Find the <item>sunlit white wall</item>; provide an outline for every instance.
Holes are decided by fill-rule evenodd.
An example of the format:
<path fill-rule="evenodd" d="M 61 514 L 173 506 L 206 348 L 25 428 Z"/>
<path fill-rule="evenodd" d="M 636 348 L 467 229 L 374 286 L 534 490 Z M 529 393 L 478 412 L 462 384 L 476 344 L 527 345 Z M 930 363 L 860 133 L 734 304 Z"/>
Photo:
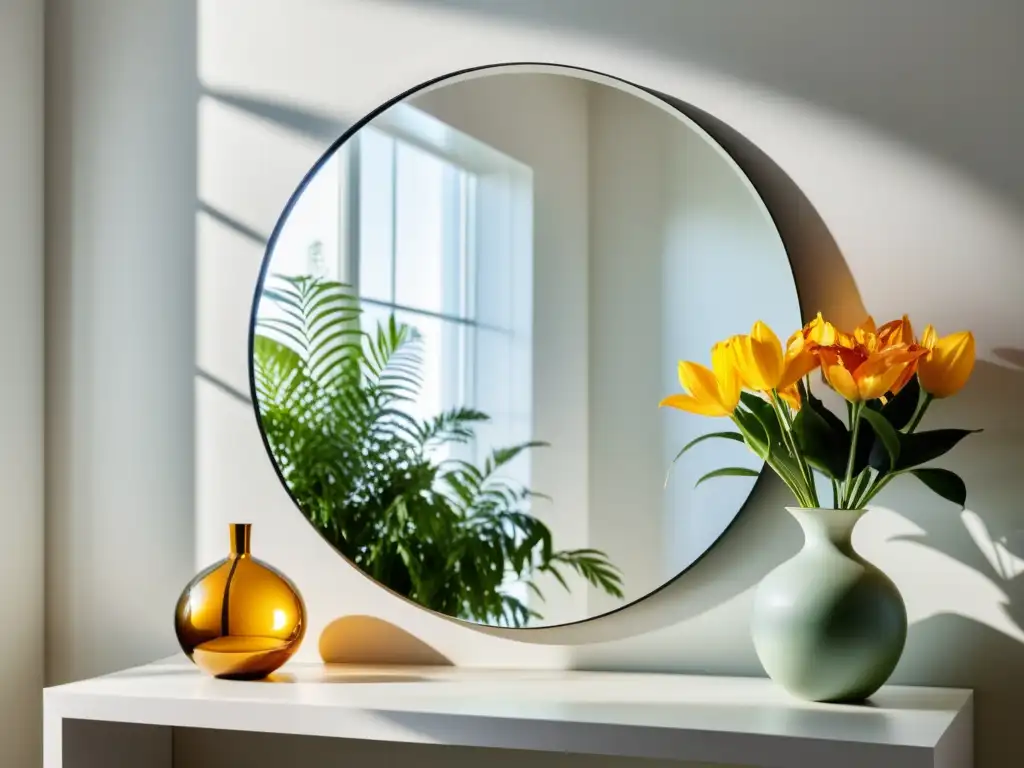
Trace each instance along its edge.
<path fill-rule="evenodd" d="M 0 4 L 0 230 L 3 234 L 0 256 L 6 288 L 4 301 L 0 302 L 0 324 L 5 330 L 5 359 L 0 386 L 5 412 L 0 438 L 0 569 L 3 581 L 0 641 L 0 765 L 31 765 L 38 762 L 43 661 L 43 227 L 43 17 L 41 4 L 33 0 L 16 0 Z"/>
<path fill-rule="evenodd" d="M 1022 580 L 992 565 L 1019 529 L 1024 425 L 1014 403 L 1022 388 L 1022 276 L 1024 180 L 1018 98 L 1020 4 L 934 0 L 915 9 L 878 2 L 816 4 L 813 12 L 796 0 L 751 5 L 752 22 L 719 5 L 659 3 L 649 25 L 625 3 L 485 3 L 478 0 L 201 0 L 198 67 L 208 103 L 231 115 L 218 135 L 201 125 L 208 156 L 222 163 L 198 191 L 239 224 L 211 215 L 213 237 L 198 252 L 199 357 L 229 384 L 245 386 L 244 329 L 264 237 L 298 178 L 328 140 L 324 129 L 292 153 L 296 115 L 314 129 L 350 120 L 421 80 L 469 65 L 514 60 L 543 60 L 594 67 L 672 93 L 719 117 L 755 144 L 804 192 L 813 207 L 791 224 L 805 246 L 795 255 L 808 310 L 820 308 L 844 323 L 858 320 L 866 306 L 882 318 L 905 311 L 942 329 L 974 328 L 982 360 L 967 392 L 937 409 L 933 425 L 985 427 L 941 463 L 960 472 L 970 487 L 968 527 L 952 508 L 910 482 L 893 484 L 858 535 L 865 552 L 890 571 L 906 596 L 914 623 L 896 681 L 976 688 L 980 768 L 1020 763 L 1019 713 L 1023 706 Z M 315 615 L 373 611 L 468 664 L 555 664 L 761 674 L 746 629 L 752 586 L 799 545 L 796 528 L 779 510 L 787 499 L 775 483 L 765 484 L 733 530 L 689 576 L 635 610 L 580 628 L 536 635 L 547 647 L 507 641 L 411 609 L 380 593 L 332 554 L 289 505 L 262 450 L 251 409 L 205 377 L 197 386 L 198 560 L 222 555 L 225 522 L 243 514 L 256 523 L 254 546 L 298 581 Z M 187 37 L 170 46 L 167 23 L 156 40 L 145 31 L 171 7 L 187 18 L 189 5 L 176 0 L 53 2 L 50 7 L 84 9 L 72 40 L 76 65 L 55 71 L 50 90 L 75 105 L 55 120 L 74 140 L 79 163 L 48 176 L 56 192 L 75 200 L 84 213 L 61 229 L 67 241 L 98 253 L 122 247 L 125 224 L 146 215 L 154 248 L 189 228 L 172 224 L 186 190 L 167 181 L 189 165 L 187 119 L 165 130 L 110 107 L 125 102 L 173 121 L 190 110 L 170 94 L 195 75 Z M 89 554 L 65 566 L 80 580 L 84 608 L 75 614 L 88 639 L 108 628 L 108 591 L 123 597 L 133 620 L 166 627 L 171 594 L 194 563 L 179 564 L 153 591 L 102 576 L 135 542 L 177 552 L 191 519 L 177 517 L 178 462 L 141 452 L 124 459 L 125 446 L 147 446 L 153 431 L 138 409 L 100 409 L 95 400 L 109 378 L 76 377 L 58 403 L 57 417 L 114 435 L 91 451 L 152 483 L 150 494 L 115 493 L 110 479 L 76 496 L 75 509 L 107 509 L 104 525 L 71 534 Z M 97 76 L 98 61 L 131 72 L 144 53 L 183 56 L 169 78 L 142 95 L 125 80 Z M 81 308 L 78 321 L 50 331 L 61 343 L 88 342 L 81 354 L 116 343 L 126 324 L 87 325 Z M 133 262 L 93 259 L 56 300 L 79 308 L 94 287 Z M 86 643 L 67 669 L 80 675 L 133 660 Z M 153 329 L 189 328 L 193 309 L 185 298 L 156 319 L 134 303 Z M 167 395 L 151 406 L 170 426 L 189 420 Z M 113 169 L 138 183 L 137 194 L 110 197 Z M 118 153 L 161 135 L 150 156 Z M 578 650 L 558 646 L 583 636 L 593 642 Z M 815 229 L 815 211 L 832 233 L 829 239 Z M 157 369 L 135 364 L 128 373 L 136 377 Z M 123 308 L 124 293 L 100 298 Z M 133 636 L 132 649 L 159 649 Z M 581 14 L 571 25 L 563 17 L 568 7 Z M 82 446 L 80 431 L 64 437 Z"/>

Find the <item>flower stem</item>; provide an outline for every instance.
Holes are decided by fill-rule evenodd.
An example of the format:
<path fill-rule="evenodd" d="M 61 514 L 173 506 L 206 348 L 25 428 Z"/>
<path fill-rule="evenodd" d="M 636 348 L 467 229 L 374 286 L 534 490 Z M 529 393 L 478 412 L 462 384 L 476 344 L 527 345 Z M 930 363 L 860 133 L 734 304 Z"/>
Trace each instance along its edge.
<path fill-rule="evenodd" d="M 792 474 L 786 465 L 774 460 L 770 449 L 764 454 L 755 449 L 755 436 L 750 434 L 739 418 L 734 414 L 732 420 L 742 435 L 747 446 L 751 451 L 765 462 L 779 477 L 790 490 L 800 505 L 806 507 L 813 506 L 810 501 L 799 478 Z"/>
<path fill-rule="evenodd" d="M 783 434 L 791 453 L 799 468 L 807 489 L 809 499 L 815 507 L 819 506 L 814 480 L 813 473 L 806 461 L 797 444 L 793 429 L 793 423 L 786 404 L 782 400 L 774 388 L 771 392 L 774 409 L 783 427 Z"/>
<path fill-rule="evenodd" d="M 860 416 L 863 405 L 861 402 L 851 403 L 850 412 L 850 419 L 852 436 L 850 449 L 843 487 L 843 508 L 848 508 L 847 504 L 851 501 L 853 473 L 855 462 L 860 425 Z"/>
<path fill-rule="evenodd" d="M 867 493 L 870 489 L 871 485 L 871 473 L 867 470 L 863 470 L 858 476 L 852 496 L 850 504 L 850 509 L 861 509 L 866 502 L 867 498 Z"/>
<path fill-rule="evenodd" d="M 858 501 L 860 506 L 864 506 L 876 497 L 898 473 L 886 473 L 877 475 L 872 482 L 864 491 Z M 907 433 L 913 433 L 920 423 L 925 413 L 935 398 L 932 394 L 925 393 L 917 408 L 911 421 L 906 428 Z"/>
<path fill-rule="evenodd" d="M 907 428 L 907 433 L 912 433 L 920 423 L 926 411 L 934 399 L 934 395 L 927 393 L 921 401 L 912 419 Z"/>

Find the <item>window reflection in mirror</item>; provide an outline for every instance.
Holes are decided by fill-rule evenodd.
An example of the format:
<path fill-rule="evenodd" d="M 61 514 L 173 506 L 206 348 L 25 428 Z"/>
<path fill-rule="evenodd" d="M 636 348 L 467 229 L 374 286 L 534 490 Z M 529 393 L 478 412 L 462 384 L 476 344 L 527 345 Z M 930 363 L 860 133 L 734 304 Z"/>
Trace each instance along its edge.
<path fill-rule="evenodd" d="M 300 192 L 268 252 L 255 332 L 254 387 L 260 421 L 276 465 L 299 508 L 332 545 L 380 583 L 423 606 L 461 619 L 508 626 L 540 626 L 586 620 L 641 598 L 682 572 L 723 534 L 751 489 L 748 480 L 704 492 L 691 486 L 707 464 L 758 465 L 737 446 L 715 447 L 665 478 L 678 447 L 707 429 L 698 419 L 657 413 L 659 398 L 676 389 L 675 360 L 704 357 L 712 342 L 762 319 L 781 326 L 799 324 L 799 311 L 787 256 L 762 203 L 732 161 L 701 131 L 652 97 L 599 76 L 558 71 L 528 72 L 511 68 L 441 83 L 385 110 L 341 144 Z"/>

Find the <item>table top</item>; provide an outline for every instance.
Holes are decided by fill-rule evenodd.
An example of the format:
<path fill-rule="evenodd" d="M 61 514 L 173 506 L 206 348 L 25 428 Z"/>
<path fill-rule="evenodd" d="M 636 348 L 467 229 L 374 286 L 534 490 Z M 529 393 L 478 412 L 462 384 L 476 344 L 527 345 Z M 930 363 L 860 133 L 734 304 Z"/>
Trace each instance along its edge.
<path fill-rule="evenodd" d="M 814 704 L 795 699 L 766 679 L 603 672 L 473 669 L 450 667 L 375 667 L 291 663 L 266 681 L 240 682 L 209 679 L 182 657 L 45 690 L 46 707 L 64 717 L 179 726 L 425 743 L 436 743 L 766 765 L 806 765 L 825 759 L 832 768 L 863 764 L 904 766 L 941 764 L 932 760 L 955 723 L 971 719 L 972 694 L 968 690 L 886 686 L 866 705 Z"/>

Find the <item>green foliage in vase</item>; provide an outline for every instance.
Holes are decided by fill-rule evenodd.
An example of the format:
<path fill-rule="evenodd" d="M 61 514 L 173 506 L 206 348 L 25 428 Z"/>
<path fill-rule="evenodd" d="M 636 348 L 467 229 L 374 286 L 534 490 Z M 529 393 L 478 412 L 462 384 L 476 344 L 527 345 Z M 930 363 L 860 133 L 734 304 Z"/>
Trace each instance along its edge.
<path fill-rule="evenodd" d="M 567 574 L 574 572 L 610 595 L 623 598 L 621 573 L 600 550 L 588 549 L 555 550 L 550 529 L 528 511 L 538 494 L 502 474 L 518 456 L 544 443 L 530 442 L 495 450 L 479 465 L 461 459 L 434 459 L 438 445 L 469 442 L 488 415 L 472 408 L 454 408 L 423 421 L 408 414 L 422 384 L 423 342 L 414 328 L 390 317 L 371 333 L 361 330 L 359 301 L 344 284 L 317 278 L 279 278 L 261 299 L 271 304 L 258 320 L 253 359 L 255 391 L 262 427 L 276 464 L 301 511 L 336 549 L 382 585 L 432 610 L 469 620 L 518 627 L 544 616 L 504 589 L 510 578 L 523 583 L 542 600 L 537 578 L 546 573 L 568 590 Z"/>

